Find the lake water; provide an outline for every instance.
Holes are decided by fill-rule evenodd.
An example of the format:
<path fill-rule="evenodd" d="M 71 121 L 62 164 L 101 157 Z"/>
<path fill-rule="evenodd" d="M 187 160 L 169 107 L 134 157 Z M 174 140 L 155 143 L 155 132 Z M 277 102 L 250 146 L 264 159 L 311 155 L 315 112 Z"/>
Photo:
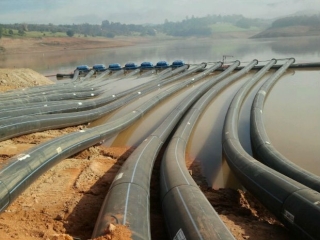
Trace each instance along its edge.
<path fill-rule="evenodd" d="M 280 59 L 294 57 L 297 63 L 306 62 L 320 62 L 320 38 L 316 37 L 304 38 L 266 39 L 227 39 L 223 40 L 207 39 L 200 39 L 176 40 L 161 42 L 152 42 L 147 44 L 130 47 L 106 49 L 29 54 L 0 55 L 0 67 L 26 67 L 31 68 L 45 75 L 54 75 L 58 73 L 70 73 L 77 65 L 86 64 L 90 66 L 97 63 L 102 63 L 108 65 L 112 63 L 119 63 L 123 65 L 127 62 L 132 61 L 138 64 L 144 61 L 150 61 L 154 63 L 161 60 L 171 62 L 177 59 L 181 59 L 190 64 L 221 61 L 224 55 L 228 56 L 227 61 L 240 60 L 243 66 L 254 59 L 265 61 L 273 58 Z M 265 106 L 264 117 L 267 132 L 274 146 L 285 156 L 297 164 L 320 176 L 320 68 L 312 70 L 289 70 L 281 77 L 268 96 Z M 209 184 L 216 188 L 228 186 L 234 186 L 233 178 L 222 156 L 221 143 L 222 126 L 225 114 L 234 94 L 239 88 L 253 73 L 250 73 L 228 88 L 215 99 L 211 103 L 199 120 L 190 140 L 188 146 L 187 154 L 205 166 L 203 172 Z M 110 146 L 138 145 L 164 118 L 181 100 L 189 94 L 193 85 L 163 103 L 140 120 L 133 126 L 105 143 Z M 246 150 L 251 153 L 249 133 L 249 116 L 250 106 L 255 93 L 266 78 L 266 76 L 249 95 L 243 107 L 239 121 L 240 135 L 241 142 Z M 152 94 L 126 107 L 127 109 L 131 108 L 147 100 Z M 119 115 L 125 108 L 113 113 L 113 117 Z"/>

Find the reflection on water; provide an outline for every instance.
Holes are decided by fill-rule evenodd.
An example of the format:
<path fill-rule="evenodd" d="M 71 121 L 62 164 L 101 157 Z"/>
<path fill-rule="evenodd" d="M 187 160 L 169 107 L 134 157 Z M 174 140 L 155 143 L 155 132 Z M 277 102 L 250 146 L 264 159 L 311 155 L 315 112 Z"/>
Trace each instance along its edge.
<path fill-rule="evenodd" d="M 252 156 L 252 152 L 250 136 L 250 116 L 251 106 L 256 93 L 257 93 L 260 87 L 271 74 L 274 73 L 274 70 L 270 70 L 253 88 L 248 94 L 245 99 L 240 111 L 239 118 L 239 124 L 238 126 L 239 130 L 238 135 L 239 133 L 239 139 L 242 146 L 246 151 L 248 154 Z"/>
<path fill-rule="evenodd" d="M 254 59 L 263 60 L 278 59 L 294 57 L 297 63 L 302 62 L 320 62 L 320 37 L 307 37 L 305 38 L 264 39 L 201 39 L 175 40 L 163 42 L 153 42 L 132 47 L 42 53 L 26 54 L 0 55 L 0 67 L 26 67 L 31 68 L 45 75 L 60 73 L 70 73 L 77 65 L 86 64 L 91 66 L 97 63 L 102 63 L 108 65 L 116 62 L 122 64 L 132 61 L 138 64 L 144 61 L 151 61 L 155 63 L 161 60 L 171 62 L 177 59 L 182 59 L 187 63 L 214 62 L 222 59 L 222 55 L 232 55 L 226 61 L 241 60 L 243 65 Z M 318 68 L 313 70 L 288 70 L 275 86 L 266 101 L 264 115 L 267 132 L 274 146 L 283 154 L 291 160 L 315 173 L 320 174 L 319 160 L 320 152 L 320 93 L 320 72 Z M 235 187 L 232 175 L 223 159 L 221 147 L 221 136 L 224 117 L 233 95 L 249 75 L 240 81 L 228 88 L 213 101 L 199 120 L 188 144 L 187 154 L 192 158 L 201 162 L 204 167 L 203 172 L 207 179 L 208 183 L 217 188 L 227 186 Z M 146 115 L 125 132 L 109 140 L 106 144 L 113 145 L 136 145 L 152 132 L 155 128 L 184 96 L 188 95 L 190 88 L 182 94 L 178 94 L 166 101 Z M 239 137 L 246 151 L 251 152 L 249 133 L 249 113 L 252 100 L 257 90 L 257 86 L 249 95 L 242 108 L 239 121 Z M 149 97 L 144 97 L 124 108 L 132 108 L 146 101 Z M 110 119 L 121 116 L 123 109 L 105 117 Z"/>
<path fill-rule="evenodd" d="M 99 49 L 77 50 L 72 51 L 50 52 L 27 54 L 13 54 L 9 55 L 3 54 L 0 55 L 0 67 L 26 67 L 31 68 L 45 75 L 60 73 L 68 73 L 74 70 L 77 65 L 85 64 L 91 66 L 98 63 L 102 63 L 108 65 L 116 62 L 123 65 L 131 60 L 139 64 L 144 61 L 151 61 L 155 63 L 161 60 L 165 60 L 171 62 L 177 59 L 182 59 L 188 63 L 194 64 L 194 63 L 221 61 L 223 55 L 231 55 L 226 61 L 232 61 L 238 59 L 245 63 L 255 58 L 261 61 L 273 58 L 279 58 L 296 57 L 297 61 L 319 61 L 319 47 L 320 43 L 319 38 L 312 37 L 306 38 L 265 39 L 195 39 L 163 41 L 164 42 L 157 41 L 140 45 L 120 48 Z"/>
<path fill-rule="evenodd" d="M 187 151 L 188 156 L 192 159 L 195 159 L 201 163 L 203 167 L 203 173 L 206 177 L 207 181 L 212 187 L 217 188 L 225 187 L 227 183 L 231 184 L 226 187 L 237 187 L 236 182 L 232 180 L 233 176 L 228 168 L 224 164 L 222 156 L 222 146 L 221 142 L 223 125 L 226 112 L 235 93 L 248 78 L 244 77 L 227 88 L 214 99 L 211 102 L 204 113 L 200 117 L 193 131 L 188 144 Z"/>
<path fill-rule="evenodd" d="M 315 57 L 319 57 L 320 55 L 320 38 L 318 37 L 311 37 L 307 38 L 301 37 L 298 37 L 294 38 L 289 38 L 284 40 L 286 41 L 276 41 L 271 43 L 271 48 L 273 52 L 289 55 L 303 57 L 307 54 L 313 55 Z"/>
<path fill-rule="evenodd" d="M 320 70 L 317 71 L 296 71 L 294 75 L 286 75 L 278 81 L 267 98 L 265 106 L 264 119 L 267 133 L 272 143 L 282 154 L 293 162 L 320 176 L 320 167 L 319 163 L 320 149 L 320 96 L 319 92 L 320 88 Z"/>
<path fill-rule="evenodd" d="M 125 130 L 105 142 L 104 145 L 116 147 L 117 146 L 134 146 L 136 147 L 155 130 L 173 109 L 199 85 L 199 83 L 188 86 L 172 96 L 162 102 Z M 133 110 L 168 87 L 159 90 L 141 98 L 122 108 L 113 115 L 109 120 L 116 119 L 121 116 L 125 113 Z"/>

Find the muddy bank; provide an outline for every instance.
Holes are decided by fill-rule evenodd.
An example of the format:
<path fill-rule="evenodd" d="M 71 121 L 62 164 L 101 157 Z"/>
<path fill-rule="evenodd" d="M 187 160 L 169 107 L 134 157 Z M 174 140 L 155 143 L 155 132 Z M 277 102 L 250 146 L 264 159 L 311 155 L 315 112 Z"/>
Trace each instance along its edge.
<path fill-rule="evenodd" d="M 101 205 L 115 176 L 123 163 L 134 149 L 129 146 L 113 147 L 93 146 L 60 162 L 38 179 L 0 215 L 0 239 L 72 239 L 71 236 L 81 238 L 82 240 L 90 238 Z M 188 159 L 187 165 L 192 171 L 192 175 L 207 198 L 234 235 L 236 239 L 292 239 L 284 227 L 251 195 L 240 190 L 226 189 L 214 190 L 208 187 L 202 176 L 200 166 L 192 159 Z M 5 163 L 13 156 L 41 143 L 61 135 L 85 128 L 85 124 L 67 128 L 34 133 L 14 138 L 0 142 L 0 166 Z M 29 86 L 53 83 L 41 75 L 29 69 L 0 69 L 0 91 L 5 91 L 9 89 L 17 89 Z M 164 222 L 161 213 L 161 206 L 159 202 L 159 170 L 161 157 L 158 158 L 153 173 L 151 188 L 151 209 L 152 239 L 167 239 Z M 114 234 L 106 235 L 104 239 L 131 239 L 127 228 L 119 227 Z"/>
<path fill-rule="evenodd" d="M 140 43 L 149 42 L 148 38 L 138 37 L 116 38 L 112 39 L 95 37 L 96 38 L 90 37 L 46 37 L 42 38 L 0 38 L 0 53 L 5 54 L 12 54 L 35 53 L 39 52 L 41 53 L 74 50 L 95 49 L 104 48 L 112 48 L 117 47 L 132 46 Z"/>

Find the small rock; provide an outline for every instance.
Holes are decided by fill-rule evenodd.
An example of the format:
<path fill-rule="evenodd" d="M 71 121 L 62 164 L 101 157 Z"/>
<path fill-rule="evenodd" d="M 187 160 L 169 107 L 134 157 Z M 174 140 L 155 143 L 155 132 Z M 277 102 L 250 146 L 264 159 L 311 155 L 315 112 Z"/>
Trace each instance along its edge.
<path fill-rule="evenodd" d="M 55 220 L 59 220 L 57 221 L 63 220 L 64 216 L 64 213 L 59 213 L 54 219 Z"/>
<path fill-rule="evenodd" d="M 116 227 L 116 226 L 110 223 L 107 228 L 108 232 L 109 233 L 113 233 L 115 231 Z"/>

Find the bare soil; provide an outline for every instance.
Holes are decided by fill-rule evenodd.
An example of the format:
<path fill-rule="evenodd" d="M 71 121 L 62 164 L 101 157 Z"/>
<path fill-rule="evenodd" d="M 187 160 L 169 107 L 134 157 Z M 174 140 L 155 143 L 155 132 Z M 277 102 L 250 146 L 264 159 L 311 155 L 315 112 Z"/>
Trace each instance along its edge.
<path fill-rule="evenodd" d="M 115 147 L 93 146 L 81 152 L 62 161 L 40 177 L 0 215 L 0 240 L 14 239 L 25 240 L 43 239 L 49 240 L 90 239 L 91 234 L 103 200 L 115 176 L 123 163 L 133 150 L 130 146 Z M 194 159 L 188 159 L 187 166 L 192 171 L 192 175 L 205 195 L 237 240 L 243 239 L 266 240 L 272 239 L 283 240 L 292 239 L 287 230 L 251 195 L 240 190 L 226 189 L 215 190 L 208 187 L 201 174 L 200 166 Z M 8 161 L 13 156 L 41 143 L 61 135 L 82 129 L 87 126 L 82 125 L 66 128 L 34 133 L 14 138 L 0 142 L 0 166 Z M 41 75 L 29 69 L 0 69 L 0 92 L 35 85 L 51 84 L 52 82 Z M 161 207 L 158 197 L 160 157 L 155 166 L 151 187 L 151 207 L 152 239 L 168 239 L 165 229 L 164 221 L 161 215 Z M 131 239 L 131 233 L 127 226 L 106 226 L 106 235 L 97 239 Z"/>

